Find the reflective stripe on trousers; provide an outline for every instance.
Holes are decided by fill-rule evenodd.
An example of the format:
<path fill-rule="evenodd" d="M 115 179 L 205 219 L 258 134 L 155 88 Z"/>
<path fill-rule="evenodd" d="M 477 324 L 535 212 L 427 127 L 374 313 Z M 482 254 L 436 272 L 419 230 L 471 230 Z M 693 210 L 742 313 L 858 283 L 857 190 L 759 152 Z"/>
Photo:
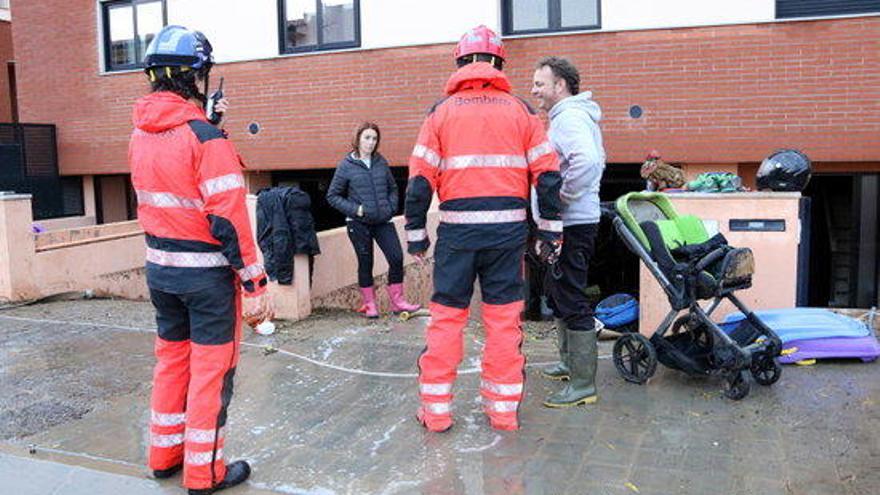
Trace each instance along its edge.
<path fill-rule="evenodd" d="M 203 466 L 211 464 L 213 462 L 221 461 L 223 457 L 223 449 L 218 449 L 215 456 L 213 451 L 201 452 L 186 451 L 184 463 L 193 466 Z"/>
<path fill-rule="evenodd" d="M 172 426 L 184 424 L 186 416 L 185 413 L 160 413 L 153 410 L 151 412 L 151 423 L 158 426 Z"/>
<path fill-rule="evenodd" d="M 423 403 L 423 406 L 429 414 L 441 415 L 451 414 L 451 403 L 447 402 L 442 402 L 440 403 Z"/>
<path fill-rule="evenodd" d="M 523 391 L 523 383 L 509 384 L 500 384 L 490 381 L 484 379 L 481 384 L 481 389 L 502 396 L 520 396 Z"/>
<path fill-rule="evenodd" d="M 185 437 L 187 442 L 196 443 L 213 443 L 218 436 L 216 429 L 203 429 L 187 428 L 185 432 Z M 224 439 L 224 429 L 222 426 L 219 430 L 219 438 Z"/>
<path fill-rule="evenodd" d="M 151 432 L 150 441 L 151 446 L 161 448 L 168 448 L 184 444 L 184 434 L 175 434 L 163 435 Z"/>
<path fill-rule="evenodd" d="M 487 412 L 503 413 L 507 413 L 516 412 L 519 406 L 519 401 L 496 401 L 485 399 L 483 399 L 483 405 Z"/>
<path fill-rule="evenodd" d="M 420 386 L 420 391 L 422 395 L 437 396 L 446 396 L 452 394 L 452 383 L 443 383 L 435 384 L 421 383 Z"/>

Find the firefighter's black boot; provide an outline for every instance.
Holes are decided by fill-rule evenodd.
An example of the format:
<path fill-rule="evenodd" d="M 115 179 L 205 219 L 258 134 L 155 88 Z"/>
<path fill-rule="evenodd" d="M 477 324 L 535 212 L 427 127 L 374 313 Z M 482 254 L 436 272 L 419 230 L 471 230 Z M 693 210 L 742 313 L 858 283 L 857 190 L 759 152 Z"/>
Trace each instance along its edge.
<path fill-rule="evenodd" d="M 183 464 L 179 464 L 163 470 L 153 470 L 153 474 L 154 478 L 159 479 L 165 479 L 169 478 L 173 476 L 182 470 Z"/>
<path fill-rule="evenodd" d="M 214 487 L 206 489 L 188 489 L 189 495 L 210 495 L 218 491 L 238 485 L 247 480 L 250 475 L 251 471 L 249 464 L 243 460 L 239 460 L 227 465 L 227 471 L 224 480 Z"/>

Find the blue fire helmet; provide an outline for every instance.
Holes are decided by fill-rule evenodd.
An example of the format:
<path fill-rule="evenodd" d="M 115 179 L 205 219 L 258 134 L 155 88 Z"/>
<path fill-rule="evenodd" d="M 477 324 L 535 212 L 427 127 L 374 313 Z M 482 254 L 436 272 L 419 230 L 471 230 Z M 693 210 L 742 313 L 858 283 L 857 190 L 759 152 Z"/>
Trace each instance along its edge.
<path fill-rule="evenodd" d="M 170 25 L 165 27 L 153 38 L 145 52 L 144 60 L 145 70 L 157 67 L 187 67 L 197 70 L 204 68 L 208 69 L 213 65 L 212 46 L 203 33 L 177 25 Z"/>

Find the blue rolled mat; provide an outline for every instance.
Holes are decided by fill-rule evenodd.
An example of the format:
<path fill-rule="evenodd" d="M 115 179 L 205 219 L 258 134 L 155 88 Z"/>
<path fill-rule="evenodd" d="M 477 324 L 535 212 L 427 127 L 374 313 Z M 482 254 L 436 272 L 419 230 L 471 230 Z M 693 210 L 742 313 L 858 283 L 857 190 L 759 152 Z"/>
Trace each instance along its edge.
<path fill-rule="evenodd" d="M 870 332 L 865 324 L 853 318 L 838 314 L 823 308 L 791 308 L 787 309 L 758 310 L 754 313 L 779 336 L 783 343 L 798 340 L 807 340 L 829 338 L 856 338 L 869 336 Z M 724 331 L 729 332 L 738 326 L 745 318 L 742 313 L 737 312 L 727 315 L 720 326 Z"/>

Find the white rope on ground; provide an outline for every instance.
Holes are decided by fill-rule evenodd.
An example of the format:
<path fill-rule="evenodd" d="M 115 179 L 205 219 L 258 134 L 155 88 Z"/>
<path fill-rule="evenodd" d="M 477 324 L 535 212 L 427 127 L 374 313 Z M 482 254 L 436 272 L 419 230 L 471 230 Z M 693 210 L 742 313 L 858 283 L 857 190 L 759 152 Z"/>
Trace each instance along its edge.
<path fill-rule="evenodd" d="M 31 445 L 29 448 L 34 452 L 45 452 L 65 456 L 75 457 L 87 459 L 94 461 L 110 463 L 120 465 L 142 469 L 144 466 L 130 462 L 83 453 L 69 451 L 46 447 Z"/>
<path fill-rule="evenodd" d="M 383 372 L 354 369 L 344 367 L 331 364 L 326 362 L 315 360 L 299 354 L 279 348 L 272 348 L 279 353 L 293 357 L 310 363 L 314 365 L 348 373 L 361 375 L 394 378 L 414 378 L 419 376 L 415 373 L 405 373 Z M 242 345 L 250 347 L 265 349 L 265 346 L 251 343 L 243 342 Z"/>
<path fill-rule="evenodd" d="M 155 333 L 156 329 L 146 329 L 134 327 L 87 322 L 79 322 L 58 320 L 46 319 L 37 319 L 4 315 L 0 315 L 0 319 L 4 319 L 36 323 L 46 323 L 66 325 L 90 327 L 108 328 L 109 329 L 145 333 Z"/>
<path fill-rule="evenodd" d="M 313 359 L 297 353 L 280 348 L 271 348 L 281 354 L 301 360 L 317 366 L 357 375 L 390 378 L 418 378 L 418 373 L 400 373 L 364 370 L 344 367 Z M 155 333 L 157 329 L 150 329 L 98 323 L 80 322 L 46 319 L 38 319 L 0 315 L 0 319 L 4 319 L 34 323 L 44 323 L 88 327 L 94 327 L 141 333 Z M 467 375 L 476 374 L 482 371 L 480 367 L 465 368 L 458 371 L 458 375 Z M 527 368 L 547 366 L 559 362 L 557 361 L 526 363 Z M 243 346 L 267 350 L 267 346 L 242 341 Z M 609 359 L 611 355 L 600 355 L 598 359 Z"/>

